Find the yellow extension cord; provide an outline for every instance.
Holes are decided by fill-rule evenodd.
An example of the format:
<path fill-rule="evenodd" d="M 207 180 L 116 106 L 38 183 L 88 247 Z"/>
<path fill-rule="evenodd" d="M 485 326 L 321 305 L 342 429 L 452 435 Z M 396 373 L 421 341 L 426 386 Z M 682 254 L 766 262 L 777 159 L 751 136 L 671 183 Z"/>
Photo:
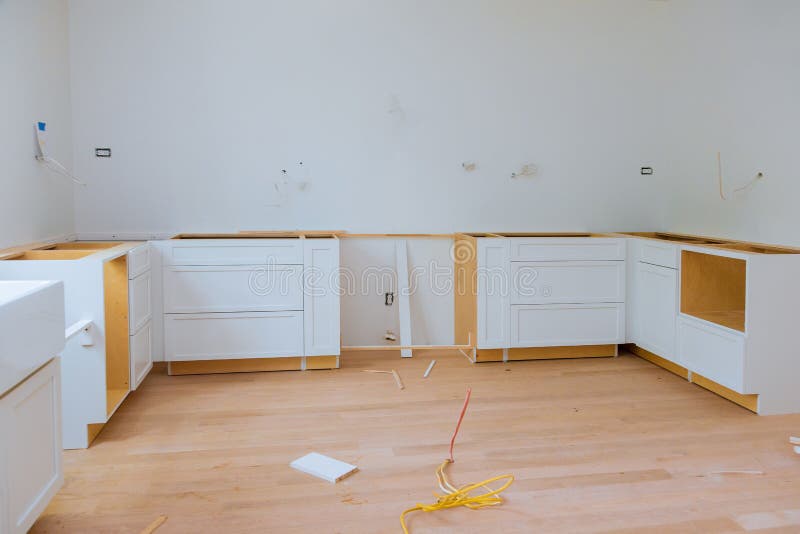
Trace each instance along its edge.
<path fill-rule="evenodd" d="M 477 483 L 456 488 L 448 480 L 445 471 L 446 467 L 454 461 L 447 459 L 437 469 L 436 474 L 439 485 L 444 494 L 438 495 L 436 503 L 428 505 L 420 504 L 406 510 L 400 515 L 400 521 L 404 534 L 410 534 L 405 522 L 405 516 L 410 513 L 416 511 L 432 512 L 440 510 L 462 506 L 473 509 L 502 504 L 503 500 L 499 494 L 510 486 L 514 480 L 514 476 L 510 474 L 498 476 Z M 504 479 L 508 480 L 497 490 L 488 487 L 488 484 Z M 469 493 L 479 488 L 485 488 L 488 492 L 473 496 Z"/>

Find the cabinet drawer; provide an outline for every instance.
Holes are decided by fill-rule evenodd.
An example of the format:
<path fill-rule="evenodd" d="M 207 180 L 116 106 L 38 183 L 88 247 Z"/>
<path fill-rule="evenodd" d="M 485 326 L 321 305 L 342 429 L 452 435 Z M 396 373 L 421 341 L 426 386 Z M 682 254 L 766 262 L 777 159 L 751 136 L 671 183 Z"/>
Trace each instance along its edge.
<path fill-rule="evenodd" d="M 679 260 L 679 249 L 677 245 L 659 241 L 647 239 L 639 240 L 638 246 L 639 254 L 638 260 L 646 263 L 668 268 L 677 269 Z"/>
<path fill-rule="evenodd" d="M 625 260 L 625 239 L 613 238 L 510 238 L 511 246 L 510 261 L 582 261 Z"/>
<path fill-rule="evenodd" d="M 134 279 L 129 281 L 129 310 L 130 332 L 132 334 L 136 333 L 144 325 L 149 322 L 152 316 L 151 293 L 151 273 L 147 272 Z"/>
<path fill-rule="evenodd" d="M 625 263 L 618 261 L 595 262 L 591 261 L 575 262 L 512 262 L 511 267 L 511 304 L 589 303 L 602 302 L 625 302 Z"/>
<path fill-rule="evenodd" d="M 133 279 L 145 272 L 149 271 L 151 267 L 150 252 L 150 245 L 146 243 L 129 251 L 127 256 L 128 262 L 128 269 L 129 279 Z"/>
<path fill-rule="evenodd" d="M 183 361 L 303 356 L 303 327 L 302 312 L 259 312 L 252 313 L 179 314 L 165 316 L 165 361 Z"/>
<path fill-rule="evenodd" d="M 624 304 L 571 304 L 549 305 L 519 305 L 511 306 L 511 347 L 567 346 L 617 344 L 624 342 L 625 328 Z"/>
<path fill-rule="evenodd" d="M 711 380 L 740 393 L 757 393 L 744 390 L 744 339 L 743 335 L 737 335 L 701 321 L 681 316 L 678 322 L 678 355 L 681 365 Z"/>
<path fill-rule="evenodd" d="M 164 296 L 166 313 L 195 313 L 261 311 L 303 310 L 302 273 L 302 266 L 230 266 L 208 267 L 169 267 L 164 270 Z"/>
<path fill-rule="evenodd" d="M 151 324 L 149 321 L 130 338 L 131 385 L 132 390 L 136 390 L 152 368 L 152 329 Z"/>
<path fill-rule="evenodd" d="M 270 239 L 264 240 L 252 239 L 237 239 L 233 240 L 188 240 L 170 244 L 165 253 L 165 265 L 269 265 L 290 264 L 301 265 L 303 261 L 303 248 L 300 239 Z"/>

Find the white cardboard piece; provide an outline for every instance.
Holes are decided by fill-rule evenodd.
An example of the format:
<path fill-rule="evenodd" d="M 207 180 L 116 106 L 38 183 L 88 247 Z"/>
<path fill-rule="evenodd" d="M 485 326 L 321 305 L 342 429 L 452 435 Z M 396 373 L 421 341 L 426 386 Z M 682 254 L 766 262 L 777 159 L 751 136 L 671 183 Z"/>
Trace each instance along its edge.
<path fill-rule="evenodd" d="M 357 466 L 346 463 L 318 453 L 312 452 L 290 463 L 290 467 L 295 469 L 328 481 L 328 482 L 335 483 L 350 475 L 358 470 Z"/>

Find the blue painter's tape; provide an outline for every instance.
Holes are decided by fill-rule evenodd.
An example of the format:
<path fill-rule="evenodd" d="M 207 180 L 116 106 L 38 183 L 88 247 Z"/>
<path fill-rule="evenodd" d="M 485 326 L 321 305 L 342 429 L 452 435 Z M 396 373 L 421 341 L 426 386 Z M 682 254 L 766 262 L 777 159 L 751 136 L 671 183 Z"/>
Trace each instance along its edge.
<path fill-rule="evenodd" d="M 46 129 L 46 123 L 44 122 L 38 122 L 38 130 L 44 132 Z"/>

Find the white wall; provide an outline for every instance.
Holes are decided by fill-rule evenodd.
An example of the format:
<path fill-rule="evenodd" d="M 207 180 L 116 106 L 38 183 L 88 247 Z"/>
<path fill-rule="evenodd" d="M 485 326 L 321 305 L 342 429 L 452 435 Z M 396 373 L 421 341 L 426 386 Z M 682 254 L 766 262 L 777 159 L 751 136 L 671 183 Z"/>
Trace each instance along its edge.
<path fill-rule="evenodd" d="M 665 52 L 664 2 L 633 0 L 478 0 L 442 1 L 304 0 L 291 2 L 252 0 L 74 0 L 70 2 L 76 166 L 91 186 L 76 193 L 77 227 L 82 235 L 282 228 L 323 228 L 370 232 L 481 230 L 631 230 L 661 227 L 658 180 L 639 176 L 641 164 L 659 165 L 662 144 L 659 65 Z M 276 206 L 274 184 L 283 168 L 310 184 L 304 192 L 293 186 L 281 208 Z M 538 164 L 542 175 L 531 180 L 511 180 L 509 175 L 526 163 Z M 112 160 L 94 159 L 93 147 L 112 146 Z M 477 162 L 478 170 L 465 173 L 462 162 Z"/>
<path fill-rule="evenodd" d="M 68 14 L 66 0 L 0 0 L 0 248 L 71 234 L 74 230 L 72 182 L 39 166 L 35 158 L 35 121 L 47 120 L 49 130 L 48 145 L 52 156 L 69 168 L 72 164 L 71 112 L 70 101 Z"/>
<path fill-rule="evenodd" d="M 676 30 L 669 70 L 674 81 L 664 89 L 670 94 L 671 113 L 665 125 L 674 135 L 669 144 L 669 162 L 665 173 L 672 182 L 667 224 L 671 230 L 779 244 L 800 245 L 800 209 L 800 168 L 795 160 L 800 141 L 800 3 L 795 0 L 672 0 L 668 13 Z M 721 151 L 727 201 L 721 199 L 718 190 L 716 151 Z M 732 190 L 749 182 L 761 170 L 767 177 L 747 191 L 734 194 Z"/>

